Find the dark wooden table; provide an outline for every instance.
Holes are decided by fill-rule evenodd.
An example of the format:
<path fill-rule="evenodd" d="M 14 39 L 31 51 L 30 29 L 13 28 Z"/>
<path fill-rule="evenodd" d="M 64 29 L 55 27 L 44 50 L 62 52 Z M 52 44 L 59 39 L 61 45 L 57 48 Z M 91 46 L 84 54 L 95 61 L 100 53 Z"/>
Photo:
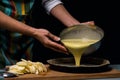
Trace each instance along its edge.
<path fill-rule="evenodd" d="M 96 79 L 103 78 L 120 78 L 120 70 L 114 69 L 114 68 L 109 71 L 96 73 L 68 73 L 56 71 L 49 69 L 47 73 L 38 75 L 34 74 L 27 74 L 21 75 L 17 77 L 9 78 L 5 78 L 5 80 L 73 80 L 88 79 L 93 79 L 98 78 Z"/>

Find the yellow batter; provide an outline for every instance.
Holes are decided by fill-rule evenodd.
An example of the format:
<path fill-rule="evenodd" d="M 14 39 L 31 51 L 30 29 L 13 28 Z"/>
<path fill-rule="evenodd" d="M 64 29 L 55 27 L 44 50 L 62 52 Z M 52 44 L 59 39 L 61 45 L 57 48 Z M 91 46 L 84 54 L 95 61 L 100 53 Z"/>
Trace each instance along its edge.
<path fill-rule="evenodd" d="M 75 64 L 76 66 L 80 66 L 80 63 L 81 57 L 84 52 L 87 48 L 89 46 L 92 44 L 96 43 L 98 40 L 82 39 L 66 39 L 62 40 L 62 42 L 71 53 L 74 57 L 75 61 Z"/>

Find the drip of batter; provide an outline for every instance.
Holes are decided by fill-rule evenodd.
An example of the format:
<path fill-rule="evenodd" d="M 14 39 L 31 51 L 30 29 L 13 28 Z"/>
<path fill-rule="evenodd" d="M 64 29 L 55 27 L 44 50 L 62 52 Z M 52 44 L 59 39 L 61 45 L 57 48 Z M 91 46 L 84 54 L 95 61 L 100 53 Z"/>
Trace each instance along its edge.
<path fill-rule="evenodd" d="M 85 50 L 92 44 L 96 43 L 98 40 L 84 39 L 65 39 L 61 41 L 71 53 L 74 57 L 75 61 L 75 65 L 77 66 L 80 66 L 81 57 Z"/>

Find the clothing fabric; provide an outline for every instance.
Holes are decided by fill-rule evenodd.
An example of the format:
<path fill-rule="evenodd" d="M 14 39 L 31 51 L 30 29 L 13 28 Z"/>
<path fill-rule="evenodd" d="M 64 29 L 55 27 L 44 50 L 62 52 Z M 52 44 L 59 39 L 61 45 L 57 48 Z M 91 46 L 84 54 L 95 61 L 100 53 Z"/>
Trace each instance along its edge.
<path fill-rule="evenodd" d="M 45 8 L 47 13 L 50 14 L 51 9 L 53 9 L 56 5 L 60 4 L 64 4 L 59 0 L 42 0 L 42 4 Z"/>
<path fill-rule="evenodd" d="M 14 64 L 22 58 L 29 60 L 32 60 L 32 52 L 31 50 L 33 46 L 33 38 L 23 35 L 22 34 L 8 31 L 9 30 L 0 29 L 0 53 L 5 60 L 5 64 L 8 65 Z M 27 23 L 26 20 L 27 16 L 31 13 L 31 10 L 33 6 L 35 0 L 0 0 L 0 11 L 4 12 L 5 14 L 14 18 L 22 22 Z M 57 5 L 61 3 L 63 3 L 59 0 L 42 0 L 42 5 L 44 6 L 48 13 L 50 13 L 50 10 Z"/>
<path fill-rule="evenodd" d="M 23 35 L 19 33 L 11 32 L 6 30 L 0 29 L 0 53 L 1 51 L 0 55 L 1 53 L 5 59 L 6 63 L 6 65 L 15 64 L 17 60 L 21 60 L 19 59 L 23 58 L 31 60 L 32 58 L 31 50 L 33 43 L 32 45 L 32 41 L 33 39 L 29 37 Z M 25 18 L 26 18 L 27 14 L 29 14 L 34 2 L 34 0 L 0 0 L 0 10 L 9 16 L 10 16 L 20 21 L 24 22 Z"/>
<path fill-rule="evenodd" d="M 24 20 L 23 17 L 28 14 L 33 5 L 34 1 L 35 0 L 0 0 L 0 10 L 1 10 L 6 14 L 9 16 L 13 17 L 14 18 L 15 18 L 20 21 L 23 20 Z"/>

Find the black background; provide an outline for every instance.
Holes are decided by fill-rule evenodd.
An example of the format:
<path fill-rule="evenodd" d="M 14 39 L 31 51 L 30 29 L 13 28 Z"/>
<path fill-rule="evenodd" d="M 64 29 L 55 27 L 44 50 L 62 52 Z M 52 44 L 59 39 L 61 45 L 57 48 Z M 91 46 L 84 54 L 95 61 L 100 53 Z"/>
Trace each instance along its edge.
<path fill-rule="evenodd" d="M 92 56 L 100 57 L 104 58 L 109 59 L 111 63 L 116 64 L 120 63 L 120 47 L 119 49 L 120 44 L 120 40 L 119 36 L 120 32 L 118 28 L 119 28 L 119 7 L 118 2 L 112 1 L 114 0 L 109 1 L 97 0 L 92 1 L 90 0 L 62 0 L 66 8 L 71 14 L 72 15 L 81 22 L 92 21 L 94 21 L 96 25 L 100 27 L 104 30 L 104 35 L 105 33 L 103 40 L 102 38 L 102 43 L 100 47 L 97 51 L 92 54 L 89 55 Z M 43 8 L 39 2 L 42 0 L 36 0 L 33 10 L 33 21 L 34 27 L 47 26 L 44 28 L 46 28 L 51 32 L 57 35 L 59 35 L 59 33 L 64 27 L 64 25 L 56 19 L 50 15 L 46 14 L 45 10 Z M 38 44 L 39 42 L 38 41 L 36 46 L 40 45 Z M 49 28 L 47 27 L 50 26 Z M 55 27 L 50 27 L 53 26 Z M 35 49 L 38 47 L 34 48 Z M 58 30 L 60 31 L 57 31 Z"/>

